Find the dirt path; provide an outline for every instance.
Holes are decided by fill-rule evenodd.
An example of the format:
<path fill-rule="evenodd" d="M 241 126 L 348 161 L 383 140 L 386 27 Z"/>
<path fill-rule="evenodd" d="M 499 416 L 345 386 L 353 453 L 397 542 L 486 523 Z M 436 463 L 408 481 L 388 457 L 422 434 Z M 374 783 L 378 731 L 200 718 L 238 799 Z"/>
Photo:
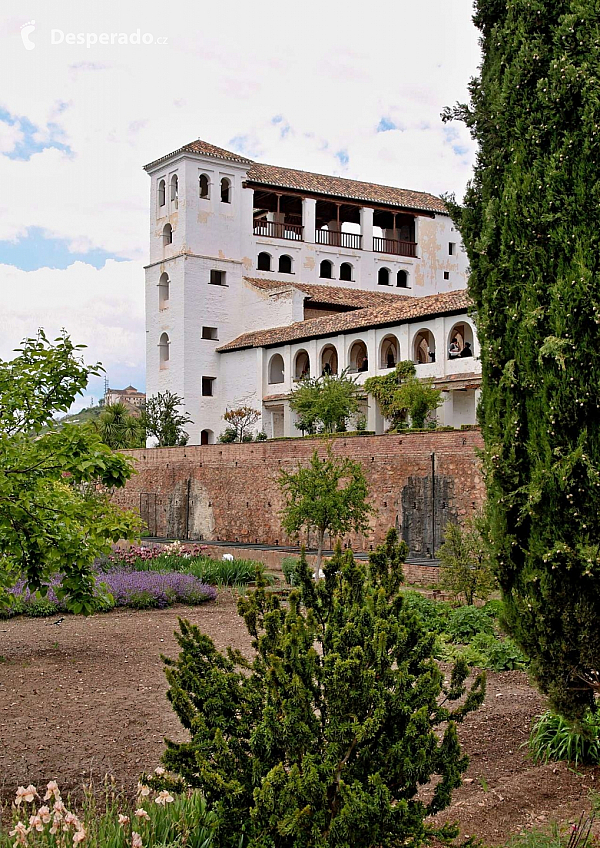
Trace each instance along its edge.
<path fill-rule="evenodd" d="M 214 604 L 146 612 L 122 611 L 85 618 L 67 617 L 59 627 L 44 619 L 17 619 L 0 623 L 0 790 L 5 798 L 12 798 L 16 784 L 42 784 L 55 777 L 63 789 L 77 792 L 83 781 L 111 774 L 129 792 L 135 787 L 140 772 L 158 765 L 164 736 L 182 740 L 183 732 L 165 697 L 166 687 L 160 653 L 175 656 L 178 649 L 173 635 L 179 615 L 199 624 L 221 648 L 230 645 L 249 651 L 249 637 L 235 610 L 235 597 L 222 591 Z M 532 766 L 521 746 L 527 737 L 531 718 L 544 706 L 522 673 L 489 674 L 487 703 L 460 728 L 461 743 L 471 759 L 466 783 L 455 795 L 452 807 L 443 817 L 460 821 L 463 834 L 476 835 L 490 844 L 501 842 L 522 827 L 555 819 L 564 822 L 577 818 L 586 805 L 590 788 L 600 782 L 600 770 L 582 769 L 578 775 L 564 765 Z"/>

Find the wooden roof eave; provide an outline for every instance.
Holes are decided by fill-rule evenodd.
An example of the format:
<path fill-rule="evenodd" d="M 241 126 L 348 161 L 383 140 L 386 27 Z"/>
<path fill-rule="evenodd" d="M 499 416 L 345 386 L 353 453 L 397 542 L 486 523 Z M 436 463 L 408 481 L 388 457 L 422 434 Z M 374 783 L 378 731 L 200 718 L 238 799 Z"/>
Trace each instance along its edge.
<path fill-rule="evenodd" d="M 248 180 L 243 180 L 242 188 L 247 188 L 274 192 L 283 195 L 311 198 L 317 200 L 322 200 L 326 199 L 332 202 L 339 202 L 343 204 L 360 208 L 370 208 L 376 211 L 399 211 L 421 217 L 435 218 L 435 214 L 448 215 L 448 212 L 437 212 L 416 207 L 402 206 L 398 204 L 370 201 L 344 195 L 337 195 L 326 192 L 321 192 L 298 189 Z"/>

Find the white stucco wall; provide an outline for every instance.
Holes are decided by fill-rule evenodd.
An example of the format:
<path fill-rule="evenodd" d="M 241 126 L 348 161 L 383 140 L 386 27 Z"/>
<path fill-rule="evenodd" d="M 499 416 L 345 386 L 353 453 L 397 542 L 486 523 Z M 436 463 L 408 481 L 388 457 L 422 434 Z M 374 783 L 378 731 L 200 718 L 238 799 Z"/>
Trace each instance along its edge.
<path fill-rule="evenodd" d="M 293 290 L 261 292 L 244 281 L 244 275 L 382 291 L 376 280 L 380 266 L 390 269 L 392 285 L 386 290 L 420 296 L 465 287 L 466 260 L 456 231 L 447 215 L 417 218 L 418 258 L 387 256 L 368 250 L 348 250 L 314 243 L 314 199 L 304 199 L 305 242 L 298 242 L 254 236 L 252 226 L 253 190 L 242 188 L 248 167 L 241 163 L 226 162 L 199 155 L 178 154 L 150 169 L 150 253 L 146 274 L 146 316 L 147 396 L 169 389 L 183 397 L 186 411 L 191 415 L 190 443 L 199 443 L 202 429 L 218 435 L 224 428 L 222 416 L 226 408 L 244 402 L 261 408 L 263 396 L 291 391 L 294 356 L 301 347 L 309 352 L 313 377 L 322 372 L 318 359 L 323 340 L 284 346 L 285 384 L 268 386 L 267 363 L 272 351 L 251 350 L 219 355 L 217 348 L 247 331 L 283 326 L 303 320 L 303 294 Z M 435 332 L 437 349 L 444 350 L 452 319 L 443 318 L 413 328 L 377 329 L 337 339 L 339 369 L 345 368 L 353 338 L 364 338 L 368 346 L 369 374 L 382 373 L 378 363 L 380 342 L 387 333 L 396 332 L 400 345 L 400 358 L 411 358 L 412 333 L 426 327 Z M 257 271 L 256 264 L 261 249 L 271 253 L 274 270 L 282 253 L 292 257 L 292 274 Z M 418 367 L 423 376 L 444 376 L 449 368 L 471 370 L 463 361 L 448 364 L 444 355 L 433 364 Z M 171 281 L 168 307 L 159 309 L 158 281 L 165 271 Z M 372 245 L 372 209 L 361 210 L 364 247 Z M 162 332 L 169 336 L 169 362 L 167 368 L 159 368 L 159 342 Z M 319 279 L 319 264 L 325 257 L 334 263 L 333 281 Z M 348 261 L 353 267 L 353 282 L 339 281 L 339 265 Z M 209 199 L 199 197 L 199 175 L 206 174 L 210 183 Z M 202 377 L 214 378 L 214 397 L 202 396 Z M 230 181 L 230 203 L 221 202 L 220 182 L 224 177 Z M 401 269 L 408 272 L 409 288 L 396 288 L 396 272 Z M 210 270 L 225 272 L 225 286 L 210 285 Z M 164 178 L 166 195 L 164 207 L 158 207 L 158 184 Z M 217 339 L 202 339 L 202 326 L 217 328 Z M 166 224 L 172 225 L 173 244 L 164 244 L 163 231 Z M 174 174 L 178 180 L 177 199 L 171 199 L 171 180 Z M 456 243 L 456 256 L 448 255 L 448 242 Z M 292 426 L 289 411 L 285 415 L 285 428 Z"/>

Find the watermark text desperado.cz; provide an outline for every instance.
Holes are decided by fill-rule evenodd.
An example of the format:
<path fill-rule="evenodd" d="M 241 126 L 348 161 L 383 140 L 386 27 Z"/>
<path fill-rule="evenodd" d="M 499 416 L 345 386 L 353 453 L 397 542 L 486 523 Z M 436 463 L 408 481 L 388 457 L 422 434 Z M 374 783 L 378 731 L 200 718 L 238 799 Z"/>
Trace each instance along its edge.
<path fill-rule="evenodd" d="M 89 48 L 95 45 L 136 45 L 167 44 L 167 37 L 160 37 L 156 38 L 150 33 L 141 33 L 140 28 L 130 33 L 119 32 L 113 33 L 104 32 L 100 33 L 89 32 L 83 33 L 65 32 L 59 29 L 51 29 L 51 45 L 84 45 Z"/>

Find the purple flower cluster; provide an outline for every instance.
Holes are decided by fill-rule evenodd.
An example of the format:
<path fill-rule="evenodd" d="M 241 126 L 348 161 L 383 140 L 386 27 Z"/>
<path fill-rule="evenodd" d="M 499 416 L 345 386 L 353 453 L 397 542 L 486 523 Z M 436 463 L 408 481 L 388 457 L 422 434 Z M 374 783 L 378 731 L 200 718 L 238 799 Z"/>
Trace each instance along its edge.
<path fill-rule="evenodd" d="M 162 609 L 176 602 L 194 604 L 216 599 L 216 591 L 214 587 L 208 586 L 192 575 L 176 572 L 163 573 L 151 571 L 132 572 L 128 571 L 112 571 L 104 574 L 98 573 L 97 581 L 106 584 L 108 590 L 114 597 L 116 606 L 154 606 Z"/>
<path fill-rule="evenodd" d="M 164 608 L 174 603 L 199 604 L 216 598 L 216 589 L 204 583 L 192 575 L 177 572 L 163 573 L 151 571 L 132 572 L 126 569 L 103 572 L 98 572 L 95 577 L 96 584 L 104 584 L 114 599 L 114 604 L 101 603 L 101 608 L 107 610 L 113 607 L 126 606 L 137 608 Z M 49 581 L 47 595 L 41 600 L 25 586 L 25 581 L 20 580 L 9 590 L 17 599 L 13 614 L 47 615 L 64 611 L 66 607 L 64 601 L 58 599 L 55 589 L 61 582 L 60 576 L 55 576 Z"/>

